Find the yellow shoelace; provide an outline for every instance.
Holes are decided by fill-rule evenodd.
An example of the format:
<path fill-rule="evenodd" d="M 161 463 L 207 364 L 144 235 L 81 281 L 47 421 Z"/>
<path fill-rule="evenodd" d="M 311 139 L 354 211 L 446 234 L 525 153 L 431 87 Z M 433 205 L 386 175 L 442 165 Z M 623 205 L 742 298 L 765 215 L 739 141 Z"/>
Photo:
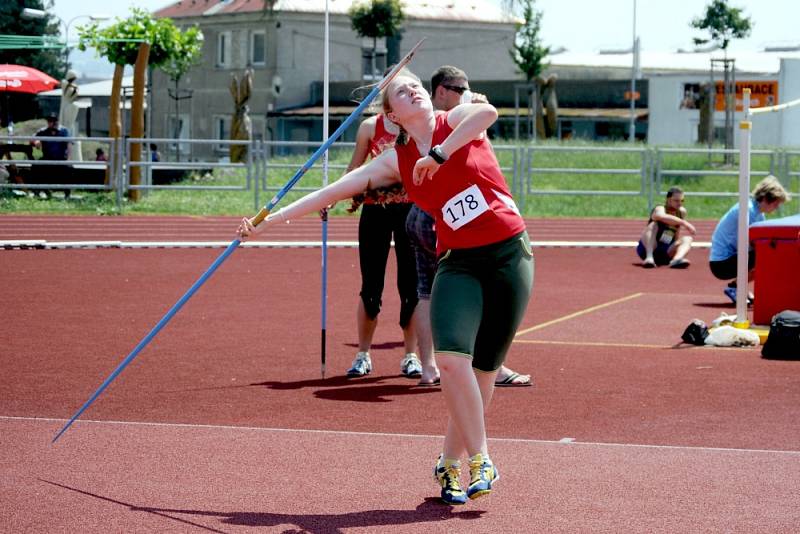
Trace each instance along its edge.
<path fill-rule="evenodd" d="M 470 460 L 469 464 L 471 477 L 470 481 L 470 485 L 471 485 L 481 480 L 483 472 L 485 472 L 485 480 L 491 481 L 493 477 L 489 476 L 490 475 L 489 470 L 492 469 L 492 464 L 484 463 L 482 458 L 478 460 Z"/>
<path fill-rule="evenodd" d="M 443 488 L 444 488 L 454 492 L 462 492 L 459 479 L 460 477 L 460 468 L 454 465 L 450 465 L 445 468 L 445 473 L 440 476 L 440 480 L 444 480 Z"/>

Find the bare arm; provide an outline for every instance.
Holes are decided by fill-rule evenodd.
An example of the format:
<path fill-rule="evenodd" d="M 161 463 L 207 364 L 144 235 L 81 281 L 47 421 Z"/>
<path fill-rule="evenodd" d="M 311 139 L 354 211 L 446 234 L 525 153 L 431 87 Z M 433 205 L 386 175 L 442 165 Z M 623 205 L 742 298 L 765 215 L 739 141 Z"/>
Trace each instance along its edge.
<path fill-rule="evenodd" d="M 347 173 L 338 180 L 297 200 L 289 205 L 268 216 L 258 227 L 254 227 L 252 219 L 244 218 L 237 231 L 239 238 L 243 239 L 260 232 L 266 227 L 281 222 L 287 222 L 312 212 L 318 211 L 337 201 L 349 198 L 368 189 L 383 187 L 399 182 L 400 178 L 396 154 L 393 149 L 389 149 L 367 163 Z"/>
<path fill-rule="evenodd" d="M 656 206 L 653 211 L 651 218 L 655 221 L 675 227 L 679 228 L 682 227 L 686 229 L 690 234 L 694 235 L 696 231 L 695 227 L 686 220 L 679 217 L 667 214 L 663 206 Z M 681 208 L 681 212 L 685 217 L 686 213 L 685 208 Z"/>
<path fill-rule="evenodd" d="M 444 155 L 448 157 L 456 151 L 472 141 L 479 138 L 487 128 L 491 126 L 497 119 L 497 109 L 487 103 L 477 103 L 475 104 L 463 104 L 454 108 L 447 116 L 448 124 L 454 129 L 440 146 Z M 426 156 L 417 161 L 413 173 L 414 184 L 419 184 L 425 179 L 431 178 L 439 168 L 439 164 L 430 156 Z"/>
<path fill-rule="evenodd" d="M 367 159 L 369 152 L 369 142 L 375 131 L 377 116 L 366 120 L 361 123 L 357 132 L 356 143 L 351 159 L 346 171 L 349 172 L 361 166 Z"/>
<path fill-rule="evenodd" d="M 454 130 L 440 146 L 444 153 L 448 156 L 468 143 L 480 137 L 497 119 L 498 114 L 495 107 L 487 103 L 475 103 L 471 104 L 462 104 L 451 110 L 447 117 L 448 123 Z"/>

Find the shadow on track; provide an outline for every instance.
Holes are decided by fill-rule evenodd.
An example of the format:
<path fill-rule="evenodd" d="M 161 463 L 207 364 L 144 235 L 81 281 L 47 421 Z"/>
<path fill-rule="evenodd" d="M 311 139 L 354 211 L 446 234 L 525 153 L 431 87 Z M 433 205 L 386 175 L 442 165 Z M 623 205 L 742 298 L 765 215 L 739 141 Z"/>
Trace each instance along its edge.
<path fill-rule="evenodd" d="M 317 398 L 328 400 L 366 402 L 391 402 L 392 397 L 433 393 L 437 392 L 439 388 L 421 387 L 416 387 L 417 379 L 409 380 L 407 384 L 381 383 L 387 380 L 391 380 L 402 375 L 393 376 L 371 376 L 356 378 L 341 376 L 324 379 L 313 379 L 290 382 L 269 381 L 251 384 L 251 386 L 264 387 L 275 390 L 291 390 L 307 388 L 320 388 L 312 393 Z"/>
<path fill-rule="evenodd" d="M 271 527 L 283 525 L 294 525 L 298 530 L 288 530 L 284 532 L 300 532 L 318 534 L 338 534 L 346 529 L 418 524 L 422 530 L 425 523 L 429 523 L 456 520 L 471 520 L 480 519 L 485 512 L 481 510 L 472 510 L 458 511 L 453 507 L 443 504 L 437 498 L 429 497 L 413 509 L 399 510 L 370 510 L 349 512 L 337 514 L 292 514 L 261 512 L 216 511 L 189 509 L 175 509 L 144 506 L 139 506 L 40 478 L 41 482 L 127 508 L 132 512 L 141 512 L 151 514 L 208 531 L 220 533 L 224 531 L 176 516 L 176 514 L 207 518 L 219 518 L 221 528 L 225 525 L 234 525 L 258 527 Z"/>

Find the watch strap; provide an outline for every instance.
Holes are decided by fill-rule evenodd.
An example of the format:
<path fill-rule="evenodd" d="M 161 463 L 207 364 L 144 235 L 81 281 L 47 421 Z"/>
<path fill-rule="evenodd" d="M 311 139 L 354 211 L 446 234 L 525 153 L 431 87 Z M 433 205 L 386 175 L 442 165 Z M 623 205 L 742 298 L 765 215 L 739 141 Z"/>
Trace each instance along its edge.
<path fill-rule="evenodd" d="M 440 165 L 445 163 L 447 160 L 438 144 L 430 149 L 428 155 L 435 161 Z"/>

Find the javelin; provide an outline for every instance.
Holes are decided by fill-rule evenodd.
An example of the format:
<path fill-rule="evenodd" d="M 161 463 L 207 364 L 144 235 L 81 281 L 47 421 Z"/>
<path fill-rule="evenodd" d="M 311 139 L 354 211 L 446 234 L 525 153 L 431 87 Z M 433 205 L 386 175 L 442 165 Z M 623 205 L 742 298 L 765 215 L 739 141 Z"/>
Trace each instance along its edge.
<path fill-rule="evenodd" d="M 322 217 L 321 272 L 321 350 L 320 354 L 321 364 L 321 378 L 325 379 L 326 363 L 326 350 L 327 346 L 326 339 L 327 313 L 327 263 L 328 213 L 327 207 L 321 211 Z M 329 2 L 325 0 L 324 32 L 324 51 L 323 72 L 324 102 L 322 130 L 322 137 L 327 138 L 329 131 L 329 45 L 330 40 L 329 25 Z M 328 152 L 323 157 L 323 175 L 322 186 L 328 186 Z"/>
<path fill-rule="evenodd" d="M 242 242 L 238 239 L 234 239 L 226 249 L 175 304 L 169 310 L 156 325 L 136 346 L 55 436 L 51 443 L 55 443 L 59 438 L 73 423 L 99 396 L 124 369 L 149 343 L 182 307 Z M 333 143 L 362 112 L 412 58 L 425 39 L 421 39 L 401 60 L 370 92 L 358 106 L 283 187 L 256 215 L 251 222 L 255 227 L 262 222 L 274 207 L 307 171 L 312 167 L 314 163 Z"/>

